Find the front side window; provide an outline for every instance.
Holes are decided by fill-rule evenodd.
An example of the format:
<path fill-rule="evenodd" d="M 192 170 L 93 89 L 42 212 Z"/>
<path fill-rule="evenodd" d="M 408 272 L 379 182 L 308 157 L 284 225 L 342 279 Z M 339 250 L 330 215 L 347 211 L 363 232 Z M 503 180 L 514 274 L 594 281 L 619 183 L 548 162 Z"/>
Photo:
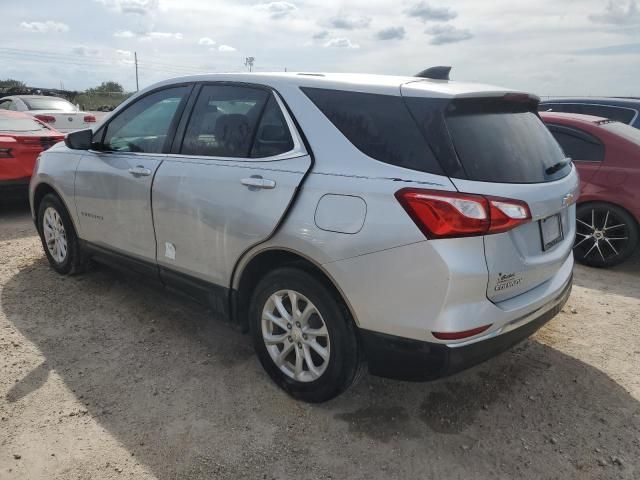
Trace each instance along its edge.
<path fill-rule="evenodd" d="M 269 92 L 263 89 L 228 85 L 205 85 L 200 92 L 186 130 L 180 153 L 188 155 L 245 158 L 249 157 L 258 121 L 269 98 Z"/>
<path fill-rule="evenodd" d="M 550 127 L 550 131 L 556 140 L 560 145 L 567 156 L 574 160 L 581 161 L 587 161 L 600 162 L 604 160 L 605 150 L 603 144 L 594 137 L 582 131 L 578 132 L 571 129 L 558 127 Z"/>
<path fill-rule="evenodd" d="M 107 126 L 102 149 L 111 151 L 128 152 L 162 153 L 168 144 L 168 133 L 181 103 L 186 97 L 191 87 L 187 86 L 181 86 L 166 89 L 147 95 L 122 111 Z"/>

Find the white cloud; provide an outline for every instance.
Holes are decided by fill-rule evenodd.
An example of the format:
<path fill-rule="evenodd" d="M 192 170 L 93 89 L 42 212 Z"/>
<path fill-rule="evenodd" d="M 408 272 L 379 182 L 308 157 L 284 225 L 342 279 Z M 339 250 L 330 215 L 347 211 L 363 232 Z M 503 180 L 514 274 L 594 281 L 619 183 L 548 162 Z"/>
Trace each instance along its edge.
<path fill-rule="evenodd" d="M 320 31 L 312 35 L 312 38 L 316 40 L 320 40 L 325 39 L 328 35 L 328 31 L 324 30 L 322 31 Z"/>
<path fill-rule="evenodd" d="M 425 32 L 433 36 L 429 42 L 433 45 L 439 45 L 451 43 L 455 43 L 470 39 L 473 36 L 468 29 L 459 29 L 451 25 L 437 25 L 426 29 Z"/>
<path fill-rule="evenodd" d="M 623 26 L 628 25 L 640 25 L 640 10 L 637 4 L 636 0 L 630 0 L 625 9 L 625 5 L 620 0 L 616 1 L 610 0 L 605 8 L 604 13 L 590 15 L 589 18 L 593 22 L 606 24 Z"/>
<path fill-rule="evenodd" d="M 275 1 L 272 2 L 254 5 L 254 8 L 257 10 L 267 12 L 272 19 L 278 19 L 283 18 L 287 16 L 297 10 L 297 6 L 291 3 L 283 1 Z"/>
<path fill-rule="evenodd" d="M 159 0 L 95 0 L 97 2 L 123 13 L 133 14 L 142 16 L 150 14 L 156 11 L 159 6 Z"/>
<path fill-rule="evenodd" d="M 336 16 L 329 19 L 326 23 L 328 27 L 336 29 L 352 30 L 357 29 L 364 28 L 368 27 L 371 22 L 371 18 L 363 16 L 355 17 L 346 15 L 344 16 Z"/>
<path fill-rule="evenodd" d="M 133 32 L 126 30 L 122 31 L 118 31 L 113 34 L 114 37 L 119 38 L 131 38 L 135 37 L 135 34 Z"/>
<path fill-rule="evenodd" d="M 389 40 L 400 39 L 404 38 L 406 32 L 404 27 L 389 27 L 381 30 L 376 33 L 376 38 L 380 40 Z"/>
<path fill-rule="evenodd" d="M 208 37 L 203 37 L 199 39 L 198 44 L 201 45 L 211 46 L 216 44 L 216 42 L 210 38 Z"/>
<path fill-rule="evenodd" d="M 69 26 L 64 23 L 47 20 L 49 21 L 41 22 L 36 21 L 32 22 L 20 22 L 20 29 L 27 32 L 46 33 L 53 32 L 57 33 L 61 33 L 69 31 Z"/>
<path fill-rule="evenodd" d="M 153 39 L 170 39 L 183 40 L 183 34 L 181 33 L 162 32 L 156 31 L 152 31 L 141 35 L 143 37 L 149 37 Z"/>
<path fill-rule="evenodd" d="M 327 41 L 324 45 L 324 47 L 329 48 L 343 48 L 356 49 L 361 47 L 357 44 L 353 43 L 350 39 L 343 37 L 339 37 L 337 38 L 333 38 Z"/>
<path fill-rule="evenodd" d="M 84 46 L 77 46 L 72 48 L 72 53 L 76 55 L 83 56 L 96 56 L 99 52 L 97 49 Z"/>
<path fill-rule="evenodd" d="M 233 47 L 228 45 L 223 44 L 218 47 L 218 51 L 223 52 L 232 52 L 236 51 L 236 48 Z"/>
<path fill-rule="evenodd" d="M 423 1 L 421 1 L 408 8 L 405 12 L 408 16 L 418 18 L 424 21 L 446 21 L 454 19 L 457 15 L 456 12 L 447 7 L 435 7 L 430 5 Z"/>

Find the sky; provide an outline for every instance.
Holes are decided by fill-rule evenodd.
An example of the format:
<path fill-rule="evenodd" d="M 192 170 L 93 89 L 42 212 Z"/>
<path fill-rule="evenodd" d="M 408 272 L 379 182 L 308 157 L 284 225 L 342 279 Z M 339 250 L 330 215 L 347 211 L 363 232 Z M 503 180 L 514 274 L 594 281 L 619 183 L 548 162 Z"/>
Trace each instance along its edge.
<path fill-rule="evenodd" d="M 83 90 L 109 79 L 119 82 L 128 90 L 136 90 L 134 52 L 138 55 L 140 89 L 163 79 L 194 73 L 246 71 L 245 57 L 254 56 L 254 71 L 358 72 L 411 75 L 433 65 L 453 65 L 452 79 L 493 84 L 544 95 L 609 95 L 640 96 L 640 0 L 354 0 L 350 1 L 324 0 L 57 0 L 22 0 L 14 2 L 3 0 L 0 40 L 0 79 L 15 78 L 33 86 Z"/>

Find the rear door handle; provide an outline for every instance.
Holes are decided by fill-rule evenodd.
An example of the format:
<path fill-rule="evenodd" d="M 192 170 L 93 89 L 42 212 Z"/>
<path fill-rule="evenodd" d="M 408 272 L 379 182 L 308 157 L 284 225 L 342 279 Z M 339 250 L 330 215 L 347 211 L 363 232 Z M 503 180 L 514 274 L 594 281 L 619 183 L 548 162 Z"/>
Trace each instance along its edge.
<path fill-rule="evenodd" d="M 241 183 L 246 186 L 255 188 L 266 189 L 271 189 L 275 188 L 276 184 L 274 180 L 269 179 L 265 179 L 261 177 L 257 176 L 253 176 L 251 177 L 245 178 L 241 180 Z"/>
<path fill-rule="evenodd" d="M 129 168 L 128 172 L 134 176 L 147 176 L 151 175 L 152 171 L 149 169 L 141 165 L 137 165 L 139 166 Z"/>

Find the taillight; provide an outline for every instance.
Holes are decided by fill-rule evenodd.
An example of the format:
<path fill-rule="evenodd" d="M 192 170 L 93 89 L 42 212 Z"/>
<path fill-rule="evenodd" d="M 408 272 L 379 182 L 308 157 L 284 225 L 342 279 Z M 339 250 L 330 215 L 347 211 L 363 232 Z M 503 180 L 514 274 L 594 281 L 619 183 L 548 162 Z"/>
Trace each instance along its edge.
<path fill-rule="evenodd" d="M 432 332 L 432 335 L 436 338 L 440 340 L 458 340 L 471 337 L 479 334 L 487 330 L 492 324 L 489 324 L 472 329 L 464 331 L 452 332 Z"/>
<path fill-rule="evenodd" d="M 447 238 L 484 235 L 505 232 L 529 221 L 531 217 L 527 203 L 517 200 L 463 193 L 406 188 L 398 191 L 395 196 L 416 224 L 428 238 Z"/>
<path fill-rule="evenodd" d="M 85 115 L 84 118 L 84 122 L 89 123 L 95 123 L 96 121 L 96 117 L 93 115 Z"/>
<path fill-rule="evenodd" d="M 0 148 L 0 158 L 13 158 L 13 156 L 11 152 L 12 150 L 9 148 Z"/>
<path fill-rule="evenodd" d="M 40 114 L 36 115 L 35 114 L 35 118 L 47 123 L 55 123 L 56 120 L 54 116 L 50 115 Z"/>

